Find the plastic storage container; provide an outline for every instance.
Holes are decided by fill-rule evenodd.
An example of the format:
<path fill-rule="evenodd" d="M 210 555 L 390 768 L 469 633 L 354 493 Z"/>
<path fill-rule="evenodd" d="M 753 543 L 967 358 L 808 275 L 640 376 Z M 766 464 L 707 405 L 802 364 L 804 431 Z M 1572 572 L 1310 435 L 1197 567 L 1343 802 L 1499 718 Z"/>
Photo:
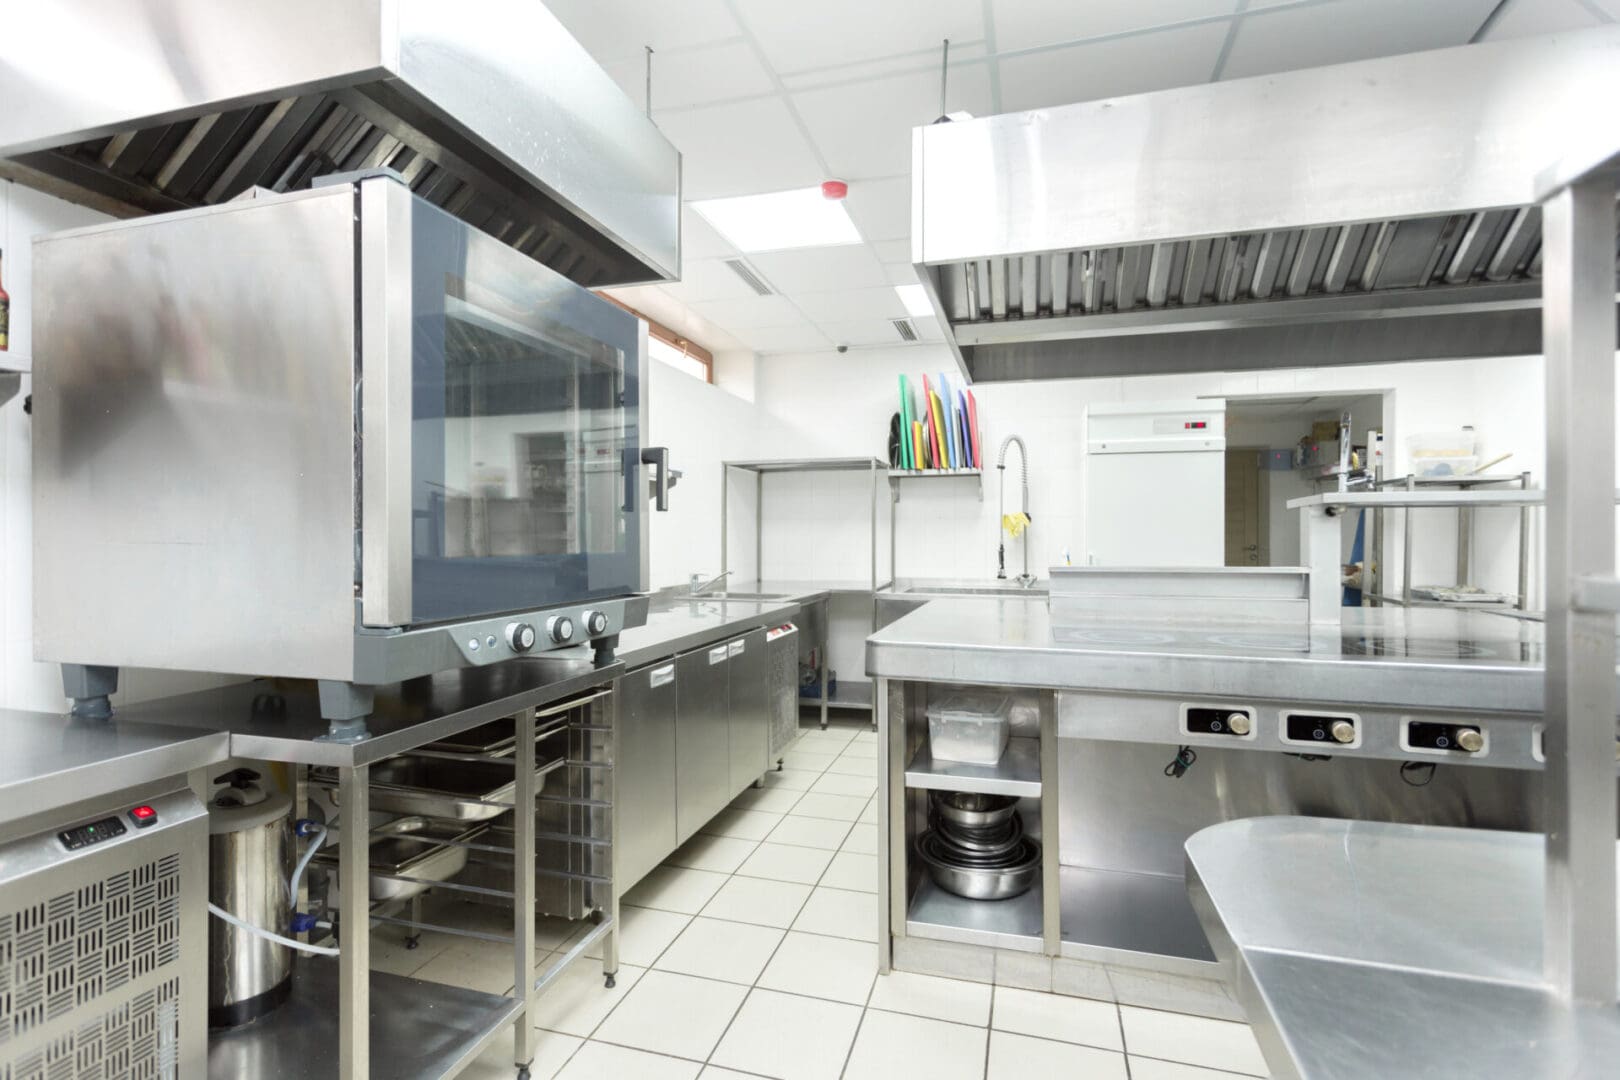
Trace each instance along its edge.
<path fill-rule="evenodd" d="M 1413 474 L 1419 476 L 1459 476 L 1471 473 L 1478 467 L 1477 436 L 1473 429 L 1466 428 L 1460 431 L 1417 434 L 1407 437 L 1407 447 Z"/>
<path fill-rule="evenodd" d="M 1007 747 L 1010 730 L 1010 699 L 1006 694 L 957 693 L 929 706 L 926 711 L 929 724 L 930 751 L 935 759 L 986 765 L 997 763 Z"/>

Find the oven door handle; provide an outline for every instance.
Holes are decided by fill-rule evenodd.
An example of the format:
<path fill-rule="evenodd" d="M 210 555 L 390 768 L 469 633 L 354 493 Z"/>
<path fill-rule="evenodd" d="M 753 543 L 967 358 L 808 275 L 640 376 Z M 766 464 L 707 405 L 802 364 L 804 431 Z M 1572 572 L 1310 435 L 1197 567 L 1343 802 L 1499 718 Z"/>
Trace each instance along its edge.
<path fill-rule="evenodd" d="M 653 494 L 656 511 L 667 512 L 669 504 L 669 491 L 672 485 L 672 471 L 669 464 L 669 451 L 667 447 L 647 447 L 640 450 L 639 464 L 653 466 L 655 473 L 653 477 Z M 629 470 L 631 479 L 627 496 L 627 509 L 633 509 L 635 493 L 634 484 L 635 470 Z"/>

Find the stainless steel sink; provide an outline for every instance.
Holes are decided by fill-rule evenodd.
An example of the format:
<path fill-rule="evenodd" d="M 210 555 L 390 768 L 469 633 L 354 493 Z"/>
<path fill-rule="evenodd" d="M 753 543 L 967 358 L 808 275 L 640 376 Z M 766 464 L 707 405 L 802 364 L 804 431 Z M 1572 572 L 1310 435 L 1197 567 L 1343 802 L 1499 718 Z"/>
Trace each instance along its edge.
<path fill-rule="evenodd" d="M 765 601 L 785 599 L 785 594 L 771 594 L 747 592 L 727 591 L 703 593 L 693 596 L 679 596 L 675 598 L 691 602 L 722 601 Z"/>

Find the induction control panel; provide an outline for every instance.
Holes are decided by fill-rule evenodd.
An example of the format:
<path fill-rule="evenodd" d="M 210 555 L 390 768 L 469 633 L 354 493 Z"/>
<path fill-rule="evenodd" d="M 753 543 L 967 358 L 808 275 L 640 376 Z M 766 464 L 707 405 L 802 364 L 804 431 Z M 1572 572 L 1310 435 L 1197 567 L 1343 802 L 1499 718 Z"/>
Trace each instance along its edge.
<path fill-rule="evenodd" d="M 131 808 L 122 816 L 110 816 L 58 832 L 57 838 L 66 850 L 73 851 L 92 846 L 125 835 L 129 830 L 122 818 L 126 816 L 130 824 L 137 829 L 147 828 L 157 822 L 157 813 L 154 807 L 148 804 L 142 804 Z"/>

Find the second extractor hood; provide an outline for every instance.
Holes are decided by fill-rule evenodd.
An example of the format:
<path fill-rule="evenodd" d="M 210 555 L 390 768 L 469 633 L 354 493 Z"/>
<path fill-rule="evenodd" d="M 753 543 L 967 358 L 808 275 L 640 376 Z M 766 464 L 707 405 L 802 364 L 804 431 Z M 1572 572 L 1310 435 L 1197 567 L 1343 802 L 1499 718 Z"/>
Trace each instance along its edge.
<path fill-rule="evenodd" d="M 1245 369 L 1432 358 L 1540 353 L 1540 210 L 1533 205 L 1535 174 L 1553 164 L 1620 93 L 1620 28 L 1441 50 L 918 128 L 914 134 L 913 259 L 964 373 L 976 381 Z"/>
<path fill-rule="evenodd" d="M 676 278 L 680 269 L 680 156 L 648 119 L 538 0 L 119 0 L 55 0 L 11 7 L 5 17 L 6 56 L 0 71 L 0 175 L 123 217 L 216 204 L 255 186 L 281 191 L 303 187 L 322 174 L 385 167 L 399 171 L 416 194 L 587 287 Z"/>

